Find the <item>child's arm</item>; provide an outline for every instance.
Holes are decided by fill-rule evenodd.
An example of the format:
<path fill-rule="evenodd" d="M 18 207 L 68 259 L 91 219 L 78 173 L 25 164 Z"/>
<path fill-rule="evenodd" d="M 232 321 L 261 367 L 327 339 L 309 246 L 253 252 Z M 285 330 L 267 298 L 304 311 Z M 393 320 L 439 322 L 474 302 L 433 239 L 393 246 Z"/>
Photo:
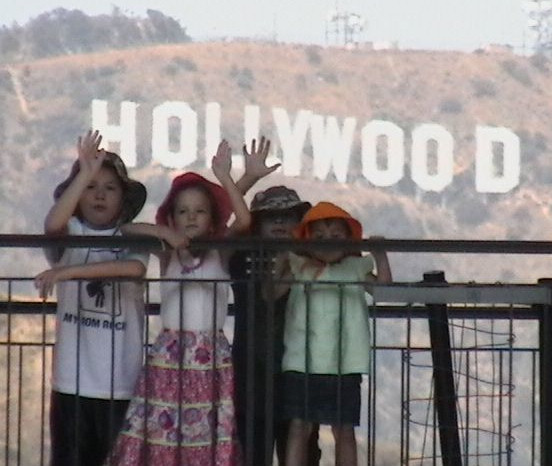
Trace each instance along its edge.
<path fill-rule="evenodd" d="M 153 236 L 168 243 L 171 247 L 176 249 L 189 247 L 189 238 L 183 235 L 178 233 L 173 229 L 168 226 L 145 223 L 130 223 L 122 226 L 121 228 L 121 232 L 126 235 L 144 235 Z"/>
<path fill-rule="evenodd" d="M 245 171 L 243 175 L 236 183 L 238 189 L 242 194 L 246 194 L 252 186 L 256 184 L 261 179 L 270 174 L 280 167 L 280 163 L 270 166 L 270 167 L 266 165 L 266 160 L 268 156 L 271 142 L 262 135 L 258 149 L 256 146 L 256 140 L 252 138 L 250 152 L 248 152 L 247 145 L 243 144 L 243 152 L 245 163 Z"/>
<path fill-rule="evenodd" d="M 121 232 L 126 235 L 146 235 L 155 237 L 169 244 L 172 248 L 177 249 L 187 248 L 189 245 L 189 238 L 183 235 L 178 233 L 173 229 L 168 226 L 162 225 L 143 223 L 131 223 L 121 226 Z M 159 258 L 161 273 L 163 275 L 169 262 L 171 252 L 164 249 L 152 252 Z"/>
<path fill-rule="evenodd" d="M 376 275 L 371 272 L 367 274 L 366 279 L 367 284 L 365 289 L 371 294 L 372 284 L 376 283 L 380 283 L 384 284 L 392 282 L 392 275 L 391 270 L 386 251 L 380 251 L 371 251 L 372 256 L 375 262 L 376 267 L 377 275 Z M 379 236 L 372 236 L 368 239 L 383 239 L 383 237 Z"/>
<path fill-rule="evenodd" d="M 375 261 L 377 274 L 376 281 L 383 284 L 390 283 L 392 282 L 392 275 L 390 265 L 388 259 L 387 252 L 382 250 L 377 251 L 372 251 L 372 255 Z M 384 239 L 383 237 L 379 236 L 372 236 L 368 239 Z"/>
<path fill-rule="evenodd" d="M 90 182 L 98 172 L 102 165 L 105 155 L 105 150 L 97 150 L 102 139 L 98 131 L 89 131 L 84 137 L 79 137 L 77 146 L 78 150 L 79 169 L 78 173 L 47 214 L 44 225 L 45 234 L 50 235 L 60 235 L 67 233 L 67 224 L 77 207 L 80 197 Z"/>
<path fill-rule="evenodd" d="M 130 259 L 128 260 L 118 260 L 76 265 L 56 267 L 45 271 L 35 277 L 35 286 L 39 291 L 41 298 L 45 299 L 52 294 L 55 283 L 62 281 L 76 279 L 107 278 L 113 277 L 122 278 L 141 278 L 145 276 L 146 272 L 146 267 L 141 261 Z"/>
<path fill-rule="evenodd" d="M 261 290 L 262 296 L 265 301 L 272 299 L 276 300 L 284 295 L 289 291 L 290 287 L 289 281 L 293 278 L 289 261 L 289 253 L 283 252 L 276 255 L 274 259 L 273 276 L 273 286 L 271 290 L 264 282 Z"/>
<path fill-rule="evenodd" d="M 231 150 L 227 141 L 223 140 L 218 147 L 217 152 L 212 161 L 212 168 L 213 172 L 221 184 L 227 192 L 229 196 L 235 216 L 235 220 L 229 228 L 227 236 L 231 236 L 248 231 L 251 221 L 251 215 L 242 195 L 236 184 L 230 175 L 231 165 Z"/>

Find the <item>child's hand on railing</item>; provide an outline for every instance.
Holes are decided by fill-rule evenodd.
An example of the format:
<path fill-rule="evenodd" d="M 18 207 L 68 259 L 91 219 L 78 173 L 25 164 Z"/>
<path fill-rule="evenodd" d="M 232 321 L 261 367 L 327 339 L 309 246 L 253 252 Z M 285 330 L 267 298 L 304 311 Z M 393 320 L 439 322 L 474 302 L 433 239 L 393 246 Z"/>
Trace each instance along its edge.
<path fill-rule="evenodd" d="M 63 275 L 65 268 L 63 267 L 57 267 L 44 271 L 35 277 L 34 282 L 35 286 L 39 291 L 39 295 L 44 301 L 52 294 L 56 283 L 64 279 Z"/>

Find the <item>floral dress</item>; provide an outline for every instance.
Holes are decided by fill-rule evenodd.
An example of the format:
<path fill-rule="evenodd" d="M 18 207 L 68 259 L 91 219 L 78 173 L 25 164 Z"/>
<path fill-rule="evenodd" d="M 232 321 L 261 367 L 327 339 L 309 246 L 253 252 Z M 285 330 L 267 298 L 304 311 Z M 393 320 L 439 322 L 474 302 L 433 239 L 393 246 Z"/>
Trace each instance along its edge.
<path fill-rule="evenodd" d="M 229 342 L 221 330 L 226 315 L 228 291 L 227 273 L 223 270 L 218 253 L 210 250 L 201 260 L 190 256 L 171 260 L 165 278 L 174 277 L 175 281 L 163 281 L 161 285 L 161 315 L 164 327 L 154 343 L 138 381 L 134 397 L 130 404 L 124 425 L 108 461 L 109 465 L 216 466 L 233 466 L 239 464 L 240 458 L 236 436 L 233 397 L 233 372 Z"/>

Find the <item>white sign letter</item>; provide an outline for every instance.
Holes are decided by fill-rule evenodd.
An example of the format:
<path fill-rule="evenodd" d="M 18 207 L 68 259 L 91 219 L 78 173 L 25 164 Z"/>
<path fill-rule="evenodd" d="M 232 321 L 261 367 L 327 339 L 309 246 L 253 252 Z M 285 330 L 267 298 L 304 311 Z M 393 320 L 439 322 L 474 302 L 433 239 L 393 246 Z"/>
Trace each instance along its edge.
<path fill-rule="evenodd" d="M 373 120 L 364 126 L 362 130 L 362 171 L 365 178 L 374 185 L 381 187 L 390 186 L 401 180 L 404 174 L 404 133 L 402 129 L 392 122 L 380 120 Z M 387 163 L 385 168 L 381 169 L 378 166 L 378 151 L 377 149 L 379 137 L 385 137 L 387 142 Z"/>
<path fill-rule="evenodd" d="M 518 136 L 507 128 L 499 127 L 477 126 L 476 131 L 477 152 L 476 153 L 476 191 L 484 193 L 505 193 L 511 190 L 519 184 L 520 172 L 520 141 Z M 495 154 L 493 148 L 494 143 L 502 146 L 502 162 L 499 166 L 494 159 Z"/>
<path fill-rule="evenodd" d="M 343 129 L 340 128 L 336 117 L 332 116 L 324 117 L 320 115 L 313 115 L 311 123 L 311 132 L 313 151 L 313 169 L 315 177 L 321 180 L 325 180 L 332 167 L 338 181 L 342 183 L 346 183 L 350 156 L 356 124 L 356 119 L 351 117 L 345 119 L 343 123 Z"/>
<path fill-rule="evenodd" d="M 188 104 L 184 102 L 174 101 L 168 101 L 154 108 L 153 113 L 152 144 L 152 159 L 157 161 L 162 165 L 169 168 L 181 169 L 194 162 L 197 158 L 197 141 L 198 121 L 196 112 L 192 110 Z M 171 151 L 169 141 L 169 119 L 176 118 L 180 120 L 180 149 L 177 151 Z"/>
<path fill-rule="evenodd" d="M 304 145 L 311 118 L 312 112 L 305 110 L 300 110 L 297 114 L 295 121 L 292 128 L 289 116 L 286 110 L 281 108 L 273 108 L 272 111 L 277 133 L 281 144 L 282 154 L 283 173 L 287 176 L 300 176 L 301 170 L 301 160 Z"/>
<path fill-rule="evenodd" d="M 444 128 L 440 125 L 434 124 L 422 124 L 413 130 L 412 135 L 412 147 L 411 162 L 412 178 L 419 187 L 426 191 L 441 191 L 452 182 L 454 169 L 453 151 L 454 143 L 452 135 Z M 436 163 L 435 174 L 429 174 L 428 144 L 432 139 L 437 144 Z"/>
<path fill-rule="evenodd" d="M 220 132 L 221 108 L 220 104 L 215 102 L 206 103 L 205 110 L 205 168 L 211 168 L 211 161 L 216 152 L 219 143 L 221 139 Z"/>
<path fill-rule="evenodd" d="M 92 128 L 99 130 L 103 138 L 102 141 L 107 148 L 109 142 L 118 142 L 120 155 L 127 167 L 135 167 L 137 162 L 136 147 L 136 111 L 138 104 L 128 101 L 121 101 L 119 125 L 110 125 L 108 122 L 108 102 L 104 100 L 98 100 L 94 99 L 92 102 Z"/>

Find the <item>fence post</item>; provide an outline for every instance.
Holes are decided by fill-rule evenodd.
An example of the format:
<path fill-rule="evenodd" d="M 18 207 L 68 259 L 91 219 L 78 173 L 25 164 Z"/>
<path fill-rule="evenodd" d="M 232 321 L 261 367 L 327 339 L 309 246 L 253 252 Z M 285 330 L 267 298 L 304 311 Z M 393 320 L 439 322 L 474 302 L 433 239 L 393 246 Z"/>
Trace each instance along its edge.
<path fill-rule="evenodd" d="M 450 338 L 448 321 L 447 304 L 427 304 L 429 329 L 432 352 L 433 370 L 435 394 L 434 403 L 437 414 L 442 461 L 443 466 L 462 466 L 456 405 L 456 394 L 453 375 Z M 439 285 L 446 284 L 445 275 L 441 270 L 424 273 L 424 284 Z"/>
<path fill-rule="evenodd" d="M 540 401 L 540 442 L 541 466 L 552 466 L 552 443 L 550 440 L 552 437 L 552 316 L 550 315 L 551 305 L 542 305 L 542 313 L 539 320 L 539 359 Z M 552 289 L 552 278 L 542 278 L 538 280 L 538 284 L 547 286 Z"/>

